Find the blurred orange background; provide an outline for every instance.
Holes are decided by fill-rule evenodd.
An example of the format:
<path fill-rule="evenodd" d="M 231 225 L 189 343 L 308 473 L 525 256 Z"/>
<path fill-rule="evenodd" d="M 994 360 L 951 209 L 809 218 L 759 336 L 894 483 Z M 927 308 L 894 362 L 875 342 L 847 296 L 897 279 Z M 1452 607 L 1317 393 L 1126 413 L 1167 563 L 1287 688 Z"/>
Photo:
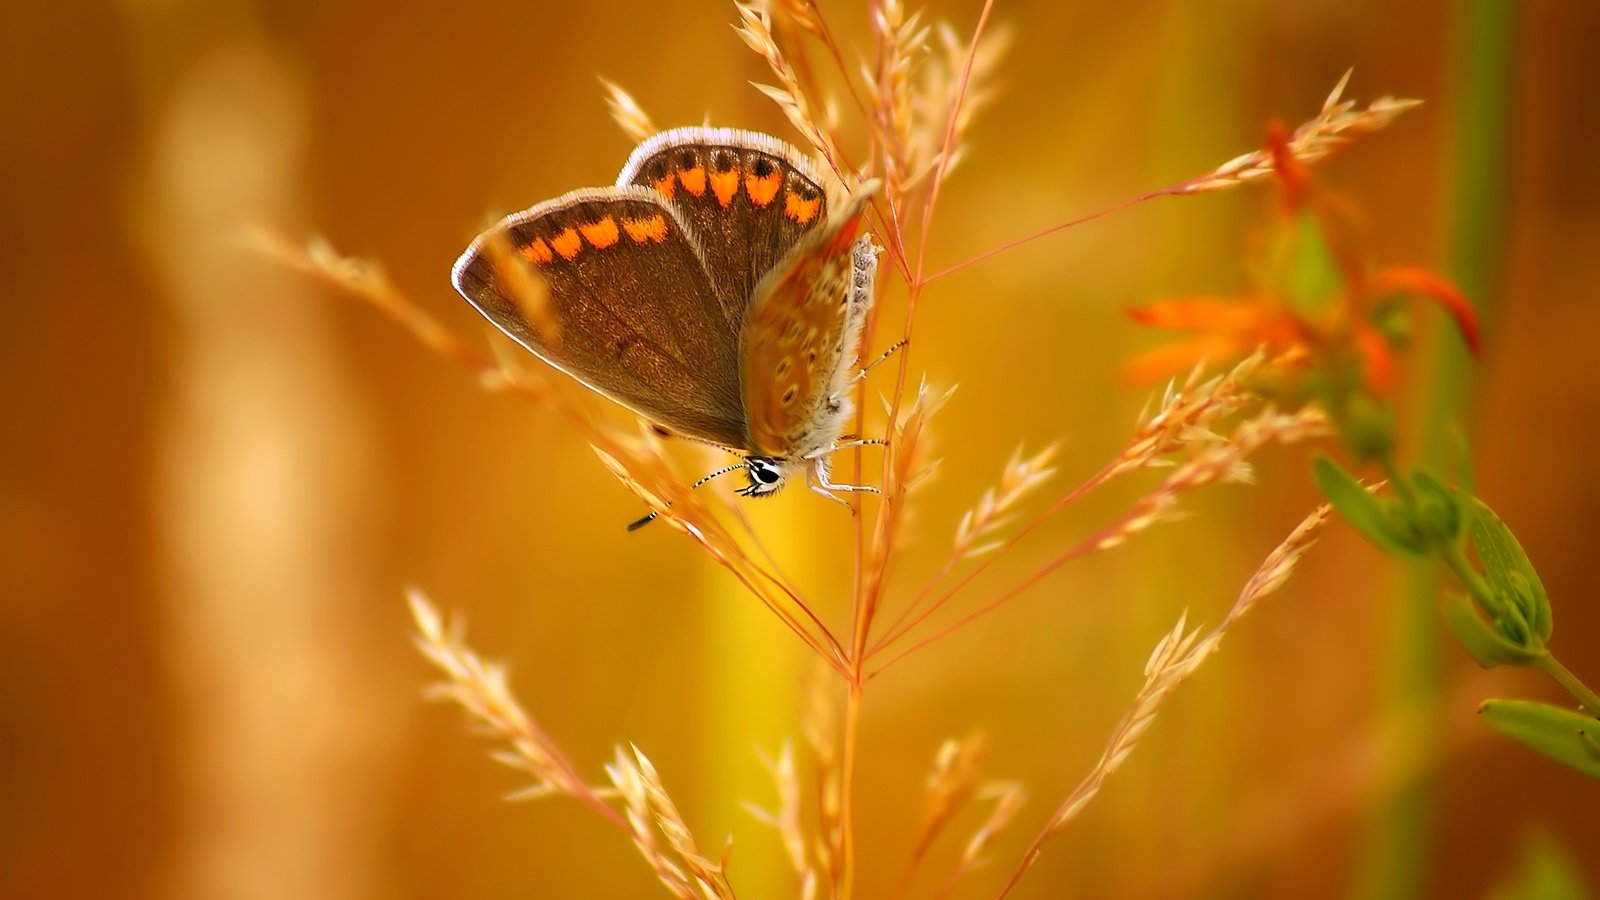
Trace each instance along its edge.
<path fill-rule="evenodd" d="M 432 675 L 411 647 L 405 585 L 465 618 L 477 649 L 509 663 L 517 694 L 593 780 L 614 744 L 632 741 L 649 754 L 705 846 L 735 834 L 732 877 L 744 896 L 789 896 L 792 888 L 778 841 L 739 806 L 774 802 L 755 749 L 796 741 L 812 668 L 803 648 L 705 556 L 669 529 L 622 530 L 642 510 L 551 413 L 483 391 L 376 314 L 248 251 L 239 234 L 252 224 L 379 261 L 400 287 L 453 328 L 475 338 L 482 323 L 448 286 L 450 263 L 489 218 L 614 176 L 632 146 L 609 119 L 596 75 L 626 87 L 661 126 L 710 122 L 797 137 L 749 82 L 770 76 L 730 29 L 732 5 L 161 1 L 23 3 L 0 9 L 2 366 L 9 420 L 0 495 L 0 722 L 0 893 L 16 897 L 508 898 L 664 895 L 626 840 L 567 800 L 504 804 L 519 779 L 488 760 L 456 710 L 418 699 Z M 1438 267 L 1477 287 L 1488 347 L 1460 388 L 1483 496 L 1521 538 L 1555 600 L 1557 652 L 1592 685 L 1600 679 L 1600 612 L 1583 580 L 1600 483 L 1588 454 L 1600 399 L 1593 343 L 1600 334 L 1600 118 L 1594 116 L 1600 7 L 1577 3 L 998 3 L 995 21 L 1014 32 L 994 103 L 975 124 L 929 248 L 935 266 L 1205 170 L 1258 145 L 1266 121 L 1307 119 L 1348 67 L 1355 98 L 1392 93 L 1428 101 L 1318 171 L 1359 208 L 1373 258 Z M 1488 734 L 1473 718 L 1483 697 L 1561 698 L 1533 672 L 1476 669 L 1423 606 L 1424 637 L 1406 624 L 1410 575 L 1336 524 L 1287 588 L 1238 625 L 1217 658 L 1183 689 L 1094 805 L 1048 848 L 1015 896 L 1483 896 L 1517 871 L 1529 834 L 1548 833 L 1592 886 L 1600 884 L 1596 785 Z M 1264 454 L 1255 486 L 1217 486 L 1184 501 L 1194 516 L 1080 564 L 875 682 L 867 697 L 860 772 L 861 897 L 883 896 L 909 854 L 926 771 L 942 738 L 984 731 L 989 775 L 1025 782 L 1031 802 L 955 896 L 990 896 L 1034 833 L 1093 761 L 1136 688 L 1148 649 L 1182 611 L 1215 622 L 1259 561 L 1317 501 L 1300 447 Z M 1126 306 L 1161 296 L 1240 291 L 1274 198 L 1260 188 L 1144 204 L 1009 253 L 928 288 L 914 363 L 936 385 L 961 387 L 934 425 L 942 472 L 919 496 L 897 576 L 910 588 L 942 561 L 955 525 L 1016 447 L 1063 440 L 1057 492 L 1119 451 L 1150 389 L 1118 380 L 1121 362 L 1161 339 L 1126 320 Z M 820 598 L 844 598 L 852 549 L 848 515 L 800 490 L 750 509 L 785 563 Z M 1137 498 L 1147 478 L 1116 486 L 1046 527 L 983 583 L 997 592 Z M 1411 422 L 1433 401 L 1429 380 L 1456 339 L 1436 315 L 1426 319 L 1408 372 Z M 984 812 L 969 812 L 934 852 L 917 893 L 933 891 Z M 862 7 L 822 4 L 848 46 L 869 47 Z M 929 12 L 969 34 L 977 5 L 939 2 Z M 844 627 L 845 599 L 822 600 L 822 612 Z M 1463 236 L 1468 202 L 1485 233 Z"/>

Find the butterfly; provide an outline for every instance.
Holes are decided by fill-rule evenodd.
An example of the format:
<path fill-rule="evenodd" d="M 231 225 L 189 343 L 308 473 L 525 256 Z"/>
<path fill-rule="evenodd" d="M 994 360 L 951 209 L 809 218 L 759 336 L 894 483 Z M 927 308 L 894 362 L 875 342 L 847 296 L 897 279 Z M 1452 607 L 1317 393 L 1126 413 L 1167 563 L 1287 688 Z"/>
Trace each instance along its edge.
<path fill-rule="evenodd" d="M 453 267 L 453 283 L 462 296 L 501 331 L 556 369 L 673 433 L 740 453 L 742 460 L 695 483 L 743 468 L 749 483 L 739 492 L 751 498 L 773 494 L 802 472 L 812 490 L 844 504 L 836 493 L 877 489 L 831 482 L 827 457 L 841 448 L 879 441 L 840 440 L 853 409 L 847 390 L 865 371 L 851 377 L 861 332 L 872 303 L 878 249 L 862 228 L 869 187 L 852 197 L 830 190 L 813 158 L 769 135 L 733 129 L 681 128 L 654 135 L 635 148 L 612 187 L 579 189 L 507 217 L 476 238 Z M 528 262 L 546 285 L 548 324 L 531 322 L 506 271 L 503 247 Z"/>

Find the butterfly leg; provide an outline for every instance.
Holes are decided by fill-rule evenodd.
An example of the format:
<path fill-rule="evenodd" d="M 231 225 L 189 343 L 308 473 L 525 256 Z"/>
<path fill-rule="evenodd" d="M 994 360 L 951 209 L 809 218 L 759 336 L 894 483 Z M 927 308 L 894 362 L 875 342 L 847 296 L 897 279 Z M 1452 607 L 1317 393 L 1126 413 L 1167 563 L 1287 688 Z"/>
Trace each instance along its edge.
<path fill-rule="evenodd" d="M 806 454 L 803 458 L 808 460 L 822 458 L 844 450 L 862 446 L 886 446 L 889 441 L 882 439 L 847 439 L 836 442 L 832 445 Z"/>
<path fill-rule="evenodd" d="M 848 381 L 843 385 L 830 397 L 830 401 L 837 401 L 856 384 L 865 378 L 871 370 L 889 359 L 893 354 L 906 346 L 908 342 L 906 339 L 901 339 L 887 349 L 877 358 L 862 368 Z"/>
<path fill-rule="evenodd" d="M 838 493 L 864 492 L 882 495 L 882 491 L 876 487 L 865 485 L 836 484 L 831 481 L 825 459 L 819 458 L 807 469 L 807 479 L 813 491 L 849 507 L 849 502 L 838 496 Z"/>
<path fill-rule="evenodd" d="M 833 483 L 824 479 L 819 479 L 817 486 L 820 490 L 831 492 L 862 492 L 882 495 L 882 491 L 878 487 L 867 485 L 854 485 Z"/>

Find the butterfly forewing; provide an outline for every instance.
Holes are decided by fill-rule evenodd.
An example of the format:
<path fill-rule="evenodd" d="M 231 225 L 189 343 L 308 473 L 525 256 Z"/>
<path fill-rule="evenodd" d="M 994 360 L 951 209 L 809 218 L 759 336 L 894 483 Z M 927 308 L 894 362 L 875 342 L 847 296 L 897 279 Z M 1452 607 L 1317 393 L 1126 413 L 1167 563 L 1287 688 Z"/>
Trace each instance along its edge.
<path fill-rule="evenodd" d="M 736 330 L 743 321 L 757 284 L 806 236 L 828 221 L 828 199 L 810 158 L 785 143 L 761 134 L 729 129 L 683 128 L 659 134 L 638 147 L 624 167 L 617 183 L 650 187 L 674 208 L 704 249 L 707 269 L 725 320 Z"/>
<path fill-rule="evenodd" d="M 693 231 L 651 189 L 625 188 L 578 191 L 505 219 L 476 240 L 456 264 L 454 279 L 457 289 L 491 322 L 532 352 L 591 387 L 652 420 L 683 435 L 729 447 L 744 447 L 746 436 L 737 372 L 737 326 L 724 326 L 724 311 L 715 297 Z M 517 274 L 496 270 L 496 263 L 527 266 L 543 280 L 557 333 L 541 335 L 516 296 Z M 498 240 L 505 253 L 491 251 Z"/>

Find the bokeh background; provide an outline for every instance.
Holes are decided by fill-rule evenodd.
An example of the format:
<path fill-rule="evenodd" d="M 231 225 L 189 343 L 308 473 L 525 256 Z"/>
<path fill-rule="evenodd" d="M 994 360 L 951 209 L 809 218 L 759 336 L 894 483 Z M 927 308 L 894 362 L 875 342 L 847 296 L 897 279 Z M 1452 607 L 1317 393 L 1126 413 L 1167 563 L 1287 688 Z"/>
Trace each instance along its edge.
<path fill-rule="evenodd" d="M 470 336 L 481 324 L 448 287 L 449 264 L 488 217 L 612 177 L 631 147 L 607 117 L 596 75 L 618 81 L 664 126 L 709 121 L 793 135 L 748 81 L 768 75 L 730 29 L 730 4 L 175 0 L 61 3 L 14 0 L 0 8 L 0 333 L 6 421 L 0 487 L 0 893 L 13 897 L 356 898 L 653 896 L 653 877 L 617 833 L 569 802 L 502 803 L 518 779 L 487 760 L 455 710 L 419 700 L 430 674 L 411 648 L 402 587 L 415 584 L 465 619 L 478 649 L 509 662 L 520 697 L 595 780 L 614 743 L 632 741 L 648 752 L 706 845 L 735 833 L 732 875 L 747 896 L 786 896 L 790 888 L 777 842 L 739 807 L 773 800 L 755 751 L 795 738 L 812 671 L 799 643 L 668 528 L 623 532 L 640 509 L 551 414 L 487 393 L 377 315 L 245 250 L 238 234 L 251 223 L 377 260 L 425 308 Z M 1576 2 L 1254 2 L 999 3 L 995 20 L 1014 32 L 995 103 L 976 125 L 930 247 L 936 264 L 1191 175 L 1255 146 L 1268 119 L 1306 119 L 1349 66 L 1355 97 L 1392 93 L 1428 101 L 1320 172 L 1359 207 L 1373 257 L 1436 267 L 1462 280 L 1486 316 L 1486 357 L 1464 366 L 1442 322 L 1426 319 L 1405 375 L 1409 452 L 1422 456 L 1449 420 L 1467 424 L 1484 495 L 1520 536 L 1556 601 L 1556 648 L 1590 684 L 1600 680 L 1600 611 L 1593 602 L 1600 314 L 1600 118 L 1595 115 L 1600 7 Z M 1600 885 L 1596 785 L 1488 735 L 1472 712 L 1485 696 L 1558 696 L 1526 672 L 1480 672 L 1444 636 L 1413 575 L 1377 555 L 1336 526 L 1287 589 L 1244 620 L 1080 821 L 1050 847 L 1016 896 L 1481 896 L 1515 874 L 1537 834 Z M 928 763 L 942 738 L 983 730 L 991 776 L 1025 781 L 1033 798 L 963 894 L 987 897 L 1045 817 L 1088 767 L 1135 689 L 1147 651 L 1183 608 L 1214 622 L 1258 561 L 1315 503 L 1302 447 L 1263 456 L 1257 486 L 1217 487 L 1188 501 L 1195 516 L 1062 572 L 998 614 L 888 674 L 869 691 L 861 753 L 862 897 L 883 896 L 909 851 Z M 1123 315 L 1141 299 L 1245 288 L 1251 249 L 1272 220 L 1268 192 L 1247 190 L 1143 205 L 1010 253 L 929 288 L 915 364 L 937 385 L 961 385 L 935 426 L 943 473 L 922 493 L 898 572 L 905 589 L 942 559 L 954 526 L 1015 447 L 1064 440 L 1057 488 L 1088 474 L 1120 447 L 1149 390 L 1118 379 L 1121 361 L 1157 341 Z M 797 491 L 751 510 L 773 545 L 843 628 L 851 533 L 842 510 Z M 1110 490 L 1043 530 L 973 595 L 1004 587 L 1138 496 L 1137 480 Z M 931 857 L 920 890 L 936 885 L 980 815 L 969 813 Z M 865 47 L 865 12 L 844 2 L 822 4 L 846 42 Z M 977 6 L 941 1 L 930 12 L 969 32 Z"/>

